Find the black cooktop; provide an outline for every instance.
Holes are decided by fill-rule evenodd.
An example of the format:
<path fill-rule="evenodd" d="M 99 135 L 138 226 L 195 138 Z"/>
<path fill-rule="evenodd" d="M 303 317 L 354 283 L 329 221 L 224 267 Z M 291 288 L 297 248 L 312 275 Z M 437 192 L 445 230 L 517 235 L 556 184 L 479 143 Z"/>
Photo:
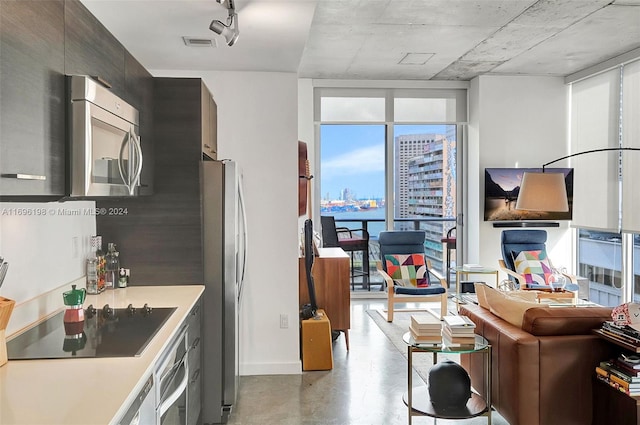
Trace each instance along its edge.
<path fill-rule="evenodd" d="M 151 308 L 147 307 L 135 308 L 131 304 L 128 308 L 112 309 L 107 305 L 100 309 L 94 309 L 91 305 L 85 310 L 83 322 L 77 322 L 70 326 L 64 323 L 64 310 L 6 343 L 9 360 L 77 358 L 126 357 L 139 356 L 157 332 L 177 308 Z"/>

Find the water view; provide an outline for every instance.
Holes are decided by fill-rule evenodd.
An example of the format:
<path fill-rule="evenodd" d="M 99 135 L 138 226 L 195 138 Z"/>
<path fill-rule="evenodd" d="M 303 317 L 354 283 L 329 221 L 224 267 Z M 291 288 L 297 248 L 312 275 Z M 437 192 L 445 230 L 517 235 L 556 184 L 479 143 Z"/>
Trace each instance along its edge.
<path fill-rule="evenodd" d="M 361 209 L 357 211 L 333 212 L 321 212 L 322 215 L 332 215 L 337 221 L 336 225 L 339 227 L 346 227 L 352 229 L 358 229 L 363 227 L 363 220 L 368 220 L 367 229 L 371 239 L 377 239 L 380 232 L 386 229 L 385 219 L 386 209 L 385 207 L 379 207 L 377 208 Z M 350 220 L 348 221 L 341 221 L 343 220 Z"/>

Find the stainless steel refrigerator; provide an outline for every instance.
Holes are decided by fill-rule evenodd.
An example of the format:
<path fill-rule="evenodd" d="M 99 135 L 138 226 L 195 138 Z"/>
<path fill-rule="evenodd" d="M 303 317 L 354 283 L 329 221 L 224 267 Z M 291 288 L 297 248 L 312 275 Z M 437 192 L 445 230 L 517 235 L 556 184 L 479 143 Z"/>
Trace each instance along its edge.
<path fill-rule="evenodd" d="M 201 166 L 204 271 L 205 289 L 203 297 L 203 363 L 203 385 L 202 410 L 203 424 L 226 423 L 236 401 L 239 371 L 239 303 L 241 298 L 246 260 L 246 224 L 242 191 L 241 176 L 237 164 L 232 161 L 202 161 Z"/>

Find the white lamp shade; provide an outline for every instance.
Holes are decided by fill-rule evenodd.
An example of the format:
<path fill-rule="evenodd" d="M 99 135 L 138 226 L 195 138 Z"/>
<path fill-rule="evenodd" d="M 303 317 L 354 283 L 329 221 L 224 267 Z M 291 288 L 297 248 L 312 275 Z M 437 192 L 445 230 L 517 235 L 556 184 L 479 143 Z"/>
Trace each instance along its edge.
<path fill-rule="evenodd" d="M 565 212 L 569 210 L 564 174 L 560 173 L 524 172 L 516 205 L 516 209 L 534 211 L 557 212 Z"/>

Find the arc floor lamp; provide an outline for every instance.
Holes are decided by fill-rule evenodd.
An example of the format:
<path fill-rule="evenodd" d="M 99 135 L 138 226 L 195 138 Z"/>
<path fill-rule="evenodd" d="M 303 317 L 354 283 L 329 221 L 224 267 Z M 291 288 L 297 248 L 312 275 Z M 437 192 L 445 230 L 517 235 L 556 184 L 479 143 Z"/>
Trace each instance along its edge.
<path fill-rule="evenodd" d="M 568 211 L 568 201 L 564 177 L 564 173 L 546 173 L 545 168 L 550 165 L 559 161 L 581 155 L 599 152 L 612 151 L 640 151 L 640 148 L 625 147 L 607 148 L 590 150 L 576 153 L 562 157 L 546 163 L 542 165 L 542 172 L 524 172 L 516 205 L 516 209 L 535 211 L 558 212 L 564 212 Z"/>

